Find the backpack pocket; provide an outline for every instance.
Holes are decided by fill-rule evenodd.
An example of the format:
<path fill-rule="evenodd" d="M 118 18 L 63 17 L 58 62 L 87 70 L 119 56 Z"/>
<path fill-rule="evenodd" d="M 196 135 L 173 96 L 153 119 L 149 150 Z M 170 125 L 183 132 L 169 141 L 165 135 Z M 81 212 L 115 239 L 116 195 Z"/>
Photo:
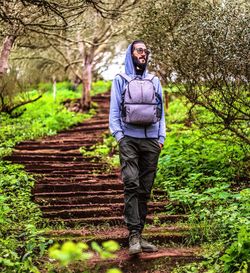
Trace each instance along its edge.
<path fill-rule="evenodd" d="M 127 104 L 125 110 L 126 108 L 126 116 L 122 118 L 124 122 L 127 123 L 144 126 L 147 125 L 149 125 L 158 121 L 156 113 L 157 109 L 157 105 L 155 104 Z"/>

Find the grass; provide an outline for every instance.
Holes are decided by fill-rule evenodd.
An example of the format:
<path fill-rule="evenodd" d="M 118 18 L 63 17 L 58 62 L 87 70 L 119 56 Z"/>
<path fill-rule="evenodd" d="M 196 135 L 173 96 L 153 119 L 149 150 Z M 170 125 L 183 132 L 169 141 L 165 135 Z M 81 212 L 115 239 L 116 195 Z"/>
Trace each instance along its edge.
<path fill-rule="evenodd" d="M 42 97 L 37 101 L 18 108 L 16 118 L 4 113 L 0 113 L 0 267 L 2 273 L 19 272 L 31 272 L 38 273 L 37 263 L 47 250 L 52 241 L 43 236 L 44 230 L 48 224 L 42 217 L 41 212 L 37 205 L 32 202 L 32 190 L 35 184 L 35 178 L 25 172 L 24 167 L 4 160 L 5 157 L 11 154 L 14 147 L 22 141 L 35 139 L 46 136 L 55 134 L 59 131 L 67 128 L 92 116 L 95 112 L 91 110 L 87 113 L 81 114 L 70 112 L 63 106 L 63 101 L 68 98 L 73 99 L 80 97 L 80 92 L 69 90 L 70 84 L 65 82 L 57 84 L 57 95 L 55 100 L 53 96 L 51 84 L 40 84 L 39 90 L 43 89 L 44 93 Z M 39 93 L 36 89 L 28 92 L 29 97 L 35 97 Z M 103 92 L 107 85 L 101 91 L 99 82 L 99 89 L 93 93 Z M 17 117 L 22 111 L 24 113 Z"/>

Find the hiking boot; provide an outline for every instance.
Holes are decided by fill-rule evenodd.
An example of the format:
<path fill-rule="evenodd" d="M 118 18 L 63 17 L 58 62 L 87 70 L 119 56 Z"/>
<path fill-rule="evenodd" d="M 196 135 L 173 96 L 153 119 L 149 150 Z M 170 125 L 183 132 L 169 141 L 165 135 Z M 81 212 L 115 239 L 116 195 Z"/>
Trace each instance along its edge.
<path fill-rule="evenodd" d="M 129 237 L 129 255 L 134 255 L 142 252 L 142 250 L 140 242 L 140 233 L 138 232 L 132 232 Z"/>
<path fill-rule="evenodd" d="M 154 245 L 151 243 L 150 243 L 144 239 L 142 238 L 140 239 L 141 247 L 143 252 L 157 252 L 158 250 L 158 248 Z"/>

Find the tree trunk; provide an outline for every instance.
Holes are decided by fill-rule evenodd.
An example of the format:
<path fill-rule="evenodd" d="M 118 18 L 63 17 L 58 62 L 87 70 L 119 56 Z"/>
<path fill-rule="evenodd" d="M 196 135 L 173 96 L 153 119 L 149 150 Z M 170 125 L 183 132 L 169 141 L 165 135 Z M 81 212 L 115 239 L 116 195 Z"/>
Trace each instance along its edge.
<path fill-rule="evenodd" d="M 53 78 L 53 97 L 54 101 L 56 101 L 57 89 L 56 82 L 57 84 L 56 78 L 53 74 L 52 80 Z"/>
<path fill-rule="evenodd" d="M 92 47 L 91 50 L 87 48 L 81 40 L 80 32 L 77 33 L 78 47 L 79 51 L 82 58 L 82 91 L 81 102 L 81 106 L 83 110 L 89 110 L 91 106 L 91 98 L 90 94 L 92 79 L 92 72 L 93 64 L 94 52 Z"/>
<path fill-rule="evenodd" d="M 15 41 L 16 37 L 17 36 L 11 35 L 10 35 L 6 37 L 3 43 L 3 45 L 0 57 L 0 76 L 6 73 L 6 72 L 8 68 L 8 60 L 10 53 L 12 47 Z"/>
<path fill-rule="evenodd" d="M 92 77 L 92 63 L 86 63 L 83 69 L 83 74 L 82 83 L 83 85 L 82 90 L 81 105 L 84 110 L 90 109 L 91 105 L 91 98 L 90 93 L 91 89 Z"/>
<path fill-rule="evenodd" d="M 169 106 L 169 96 L 168 92 L 163 93 L 165 94 L 165 107 L 167 112 L 168 112 Z"/>
<path fill-rule="evenodd" d="M 82 88 L 81 103 L 81 108 L 84 109 L 85 95 L 85 81 L 83 76 L 82 78 Z"/>
<path fill-rule="evenodd" d="M 92 77 L 92 64 L 87 64 L 86 67 L 86 79 L 84 83 L 85 89 L 85 93 L 84 106 L 88 108 L 86 109 L 90 109 L 91 105 L 91 98 L 90 93 L 91 89 Z"/>

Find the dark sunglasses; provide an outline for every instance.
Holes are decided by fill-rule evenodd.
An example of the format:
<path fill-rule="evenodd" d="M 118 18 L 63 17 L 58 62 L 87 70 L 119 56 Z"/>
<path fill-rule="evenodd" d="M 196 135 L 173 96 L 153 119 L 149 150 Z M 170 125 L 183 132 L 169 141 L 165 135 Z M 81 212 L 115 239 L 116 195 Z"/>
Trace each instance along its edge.
<path fill-rule="evenodd" d="M 142 54 L 143 52 L 147 55 L 151 54 L 149 53 L 151 52 L 147 49 L 140 48 L 136 48 L 133 50 L 137 51 L 138 54 Z"/>

